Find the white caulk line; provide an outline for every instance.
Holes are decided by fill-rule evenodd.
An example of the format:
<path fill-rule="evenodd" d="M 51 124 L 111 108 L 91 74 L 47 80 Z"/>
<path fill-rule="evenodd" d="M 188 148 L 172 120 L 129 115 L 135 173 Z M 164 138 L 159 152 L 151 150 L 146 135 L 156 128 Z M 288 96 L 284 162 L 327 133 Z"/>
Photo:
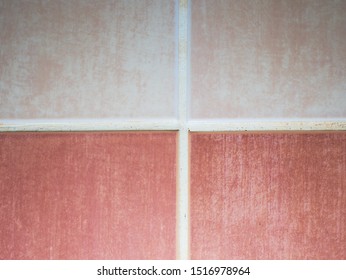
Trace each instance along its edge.
<path fill-rule="evenodd" d="M 189 158 L 188 151 L 189 147 L 187 121 L 187 103 L 188 71 L 187 67 L 188 65 L 188 20 L 189 0 L 179 0 L 178 39 L 178 80 L 179 102 L 178 107 L 180 127 L 179 132 L 178 157 L 178 167 L 177 214 L 178 217 L 177 222 L 178 246 L 177 258 L 183 260 L 189 259 L 189 194 L 188 171 L 189 167 L 188 164 Z"/>

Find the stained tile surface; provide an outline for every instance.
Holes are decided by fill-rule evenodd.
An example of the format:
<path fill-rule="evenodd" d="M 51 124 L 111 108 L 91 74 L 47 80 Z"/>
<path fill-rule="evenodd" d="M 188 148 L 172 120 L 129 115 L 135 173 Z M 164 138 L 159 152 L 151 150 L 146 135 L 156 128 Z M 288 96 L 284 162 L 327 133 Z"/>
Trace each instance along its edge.
<path fill-rule="evenodd" d="M 101 133 L 26 133 L 0 134 L 0 259 L 175 259 L 176 173 L 176 134 L 156 132 L 150 133 Z"/>
<path fill-rule="evenodd" d="M 346 1 L 308 0 L 304 1 L 286 0 L 266 0 L 262 1 L 244 0 L 192 0 L 191 31 L 191 113 L 192 119 L 215 118 L 228 119 L 251 118 L 346 118 Z"/>
<path fill-rule="evenodd" d="M 0 118 L 5 119 L 70 118 L 119 118 L 123 119 L 154 118 L 175 118 L 175 113 L 175 4 L 175 0 L 106 0 L 94 1 L 74 0 L 50 1 L 0 0 Z"/>
<path fill-rule="evenodd" d="M 332 133 L 238 133 L 192 134 L 191 139 L 191 254 L 193 259 L 346 259 L 346 132 Z"/>

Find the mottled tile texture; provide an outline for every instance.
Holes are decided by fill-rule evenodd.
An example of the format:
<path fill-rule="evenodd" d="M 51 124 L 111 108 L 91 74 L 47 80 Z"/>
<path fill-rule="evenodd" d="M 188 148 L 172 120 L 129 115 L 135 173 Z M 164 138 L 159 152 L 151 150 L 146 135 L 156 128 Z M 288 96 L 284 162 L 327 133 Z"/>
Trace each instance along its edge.
<path fill-rule="evenodd" d="M 176 252 L 176 133 L 91 133 L 0 133 L 0 259 L 174 259 Z"/>
<path fill-rule="evenodd" d="M 35 0 L 30 1 L 20 0 L 0 0 L 0 118 L 7 119 L 64 118 L 175 118 L 175 0 L 100 0 L 96 1 L 74 0 L 49 0 L 45 1 Z"/>
<path fill-rule="evenodd" d="M 191 37 L 191 115 L 193 119 L 209 118 L 346 118 L 346 1 L 307 0 L 303 1 L 289 0 L 192 0 Z"/>
<path fill-rule="evenodd" d="M 192 134 L 191 139 L 191 254 L 193 259 L 346 259 L 346 132 L 335 133 L 246 133 Z"/>

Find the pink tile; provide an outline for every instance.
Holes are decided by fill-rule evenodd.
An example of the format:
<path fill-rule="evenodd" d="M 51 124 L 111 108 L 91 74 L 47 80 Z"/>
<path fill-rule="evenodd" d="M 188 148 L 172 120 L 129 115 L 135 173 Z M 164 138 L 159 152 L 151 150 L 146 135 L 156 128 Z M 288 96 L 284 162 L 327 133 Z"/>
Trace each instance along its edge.
<path fill-rule="evenodd" d="M 191 254 L 193 259 L 346 259 L 346 132 L 314 133 L 269 133 L 192 133 L 191 138 Z"/>
<path fill-rule="evenodd" d="M 0 133 L 0 259 L 175 259 L 176 247 L 176 133 L 153 132 L 151 133 L 103 132 L 79 133 Z"/>

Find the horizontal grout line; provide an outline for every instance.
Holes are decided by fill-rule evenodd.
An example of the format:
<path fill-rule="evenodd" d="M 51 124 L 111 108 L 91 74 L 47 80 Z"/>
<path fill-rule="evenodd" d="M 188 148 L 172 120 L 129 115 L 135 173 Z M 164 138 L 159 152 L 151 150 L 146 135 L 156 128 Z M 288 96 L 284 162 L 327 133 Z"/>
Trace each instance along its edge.
<path fill-rule="evenodd" d="M 0 131 L 4 132 L 27 131 L 102 131 L 147 130 L 164 130 L 175 131 L 185 129 L 192 132 L 207 132 L 240 131 L 301 131 L 320 130 L 318 131 L 346 130 L 346 120 L 318 120 L 314 121 L 310 120 L 286 120 L 274 121 L 262 120 L 216 121 L 190 121 L 182 123 L 177 120 L 147 120 L 142 121 L 102 120 L 89 119 L 87 120 L 0 120 Z"/>
<path fill-rule="evenodd" d="M 334 130 L 346 130 L 346 120 L 331 120 L 325 121 L 321 120 L 317 121 L 305 120 L 297 121 L 299 120 L 292 120 L 269 121 L 267 120 L 263 121 L 259 120 L 253 121 L 242 120 L 240 121 L 233 121 L 229 122 L 225 121 L 190 121 L 188 125 L 189 130 L 193 132 L 199 132 L 236 131 L 273 131 L 271 130 L 280 131 L 303 131 L 320 130 L 318 131 L 327 130 L 331 131 Z"/>
<path fill-rule="evenodd" d="M 134 130 L 175 130 L 173 131 L 179 130 L 180 124 L 177 120 L 153 121 L 132 121 L 110 120 L 15 120 L 5 120 L 7 121 L 0 120 L 0 131 L 4 132 L 27 131 L 108 131 L 115 130 L 113 131 Z"/>

